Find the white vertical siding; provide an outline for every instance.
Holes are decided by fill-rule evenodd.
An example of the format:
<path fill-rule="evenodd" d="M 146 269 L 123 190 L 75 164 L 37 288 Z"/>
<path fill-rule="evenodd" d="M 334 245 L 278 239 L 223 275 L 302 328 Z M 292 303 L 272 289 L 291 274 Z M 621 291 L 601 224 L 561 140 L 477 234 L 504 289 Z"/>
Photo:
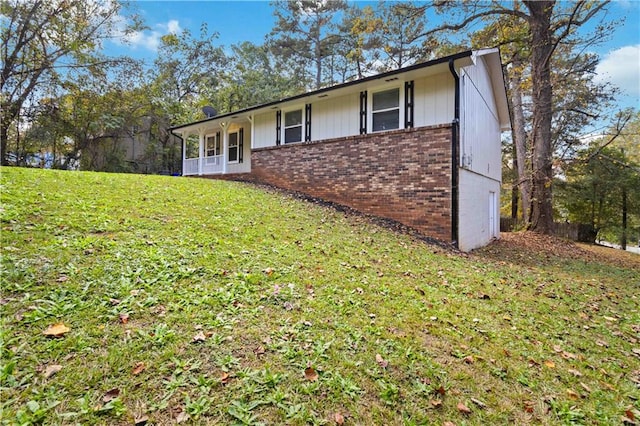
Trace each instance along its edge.
<path fill-rule="evenodd" d="M 247 173 L 251 171 L 251 126 L 248 122 L 240 124 L 231 124 L 229 128 L 229 132 L 238 132 L 241 126 L 243 129 L 243 162 L 233 163 L 227 163 L 227 173 Z"/>
<path fill-rule="evenodd" d="M 460 157 L 462 167 L 492 178 L 501 181 L 501 136 L 500 125 L 490 77 L 483 57 L 478 59 L 475 65 L 464 68 L 461 73 L 461 138 Z"/>
<path fill-rule="evenodd" d="M 334 98 L 329 98 L 325 100 L 314 102 L 312 106 L 311 135 L 313 141 L 328 139 L 359 134 L 359 92 Z"/>
<path fill-rule="evenodd" d="M 261 114 L 256 114 L 254 118 L 255 123 L 254 128 L 255 133 L 254 142 L 254 148 L 260 148 L 272 146 L 275 146 L 276 136 L 276 114 L 275 110 Z"/>
<path fill-rule="evenodd" d="M 415 104 L 414 113 L 414 127 L 418 127 L 438 124 L 451 123 L 454 118 L 454 82 L 453 77 L 449 72 L 414 80 L 414 100 Z"/>
<path fill-rule="evenodd" d="M 459 202 L 458 245 L 460 250 L 469 251 L 487 244 L 492 240 L 490 218 L 493 218 L 493 228 L 499 237 L 499 201 L 494 206 L 494 211 L 490 215 L 490 193 L 494 192 L 499 200 L 500 182 L 464 169 L 459 170 Z"/>

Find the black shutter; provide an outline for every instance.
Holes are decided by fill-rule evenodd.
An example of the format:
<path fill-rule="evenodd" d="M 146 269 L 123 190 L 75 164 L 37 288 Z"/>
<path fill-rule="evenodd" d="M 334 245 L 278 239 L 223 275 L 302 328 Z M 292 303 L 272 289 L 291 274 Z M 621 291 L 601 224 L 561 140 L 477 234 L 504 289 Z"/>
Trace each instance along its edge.
<path fill-rule="evenodd" d="M 404 128 L 412 128 L 414 125 L 414 80 L 405 82 L 405 93 L 404 100 L 405 98 L 404 113 Z"/>
<path fill-rule="evenodd" d="M 280 145 L 281 143 L 281 119 L 282 117 L 281 110 L 276 111 L 276 145 Z"/>
<path fill-rule="evenodd" d="M 244 129 L 240 127 L 239 132 L 238 155 L 239 164 L 243 162 L 244 138 Z"/>
<path fill-rule="evenodd" d="M 361 91 L 360 94 L 360 134 L 367 134 L 367 91 Z"/>
<path fill-rule="evenodd" d="M 306 104 L 305 107 L 305 141 L 311 141 L 311 104 Z"/>
<path fill-rule="evenodd" d="M 216 133 L 216 138 L 215 155 L 221 155 L 222 147 L 221 133 L 222 132 L 218 131 Z"/>

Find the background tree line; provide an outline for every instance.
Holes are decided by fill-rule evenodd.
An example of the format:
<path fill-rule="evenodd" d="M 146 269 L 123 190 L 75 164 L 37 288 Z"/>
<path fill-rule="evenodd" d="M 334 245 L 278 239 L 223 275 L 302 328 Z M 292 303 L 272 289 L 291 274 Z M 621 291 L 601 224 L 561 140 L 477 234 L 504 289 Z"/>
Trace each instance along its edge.
<path fill-rule="evenodd" d="M 262 44 L 243 42 L 225 47 L 218 42 L 216 33 L 203 24 L 198 35 L 185 31 L 164 36 L 152 67 L 126 57 L 105 57 L 101 52 L 102 42 L 145 28 L 138 16 L 128 13 L 132 6 L 117 0 L 94 2 L 79 0 L 10 0 L 2 2 L 1 153 L 2 164 L 128 172 L 179 172 L 181 167 L 181 145 L 167 131 L 168 126 L 204 118 L 200 108 L 210 104 L 222 113 L 424 61 L 466 49 L 500 46 L 514 129 L 505 144 L 504 180 L 508 185 L 507 208 L 530 229 L 551 234 L 554 219 L 587 222 L 603 234 L 629 235 L 640 226 L 638 199 L 638 111 L 613 111 L 616 88 L 594 81 L 598 58 L 587 49 L 603 41 L 618 23 L 606 19 L 607 2 L 586 1 L 564 2 L 547 1 L 395 2 L 380 2 L 374 7 L 337 0 L 276 0 L 271 3 L 276 23 Z M 605 136 L 587 141 L 582 136 L 589 126 L 610 119 Z M 578 31 L 587 23 L 592 24 L 592 32 Z"/>

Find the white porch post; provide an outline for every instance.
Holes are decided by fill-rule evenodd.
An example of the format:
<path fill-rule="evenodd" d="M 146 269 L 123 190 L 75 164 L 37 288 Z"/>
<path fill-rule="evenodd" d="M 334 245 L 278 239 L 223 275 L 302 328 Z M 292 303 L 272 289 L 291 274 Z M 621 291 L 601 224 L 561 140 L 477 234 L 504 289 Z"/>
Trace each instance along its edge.
<path fill-rule="evenodd" d="M 227 173 L 228 151 L 228 123 L 221 122 L 220 125 L 222 127 L 223 131 L 222 158 L 223 164 L 222 173 L 225 174 Z"/>
<path fill-rule="evenodd" d="M 254 149 L 255 148 L 254 143 L 255 143 L 254 136 L 255 123 L 254 122 L 254 115 L 250 115 L 248 118 L 250 122 L 251 133 L 250 138 L 250 149 Z"/>
<path fill-rule="evenodd" d="M 189 132 L 185 132 L 181 134 L 182 138 L 182 175 L 185 176 L 186 157 L 187 155 L 187 140 L 189 136 Z"/>
<path fill-rule="evenodd" d="M 199 139 L 198 170 L 198 175 L 202 176 L 203 172 L 203 168 L 204 146 L 204 134 L 201 130 L 199 133 Z"/>

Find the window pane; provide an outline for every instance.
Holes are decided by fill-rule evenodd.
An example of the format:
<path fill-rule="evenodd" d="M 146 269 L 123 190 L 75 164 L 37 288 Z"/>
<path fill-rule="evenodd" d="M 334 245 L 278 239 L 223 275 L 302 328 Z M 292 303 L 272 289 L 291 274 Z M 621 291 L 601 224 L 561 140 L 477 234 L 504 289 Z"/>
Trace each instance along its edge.
<path fill-rule="evenodd" d="M 285 143 L 300 142 L 302 139 L 302 126 L 296 126 L 298 127 L 293 127 L 286 129 L 285 130 Z"/>
<path fill-rule="evenodd" d="M 395 129 L 399 129 L 399 110 L 394 110 L 377 113 L 373 113 L 373 131 L 379 131 Z"/>
<path fill-rule="evenodd" d="M 230 146 L 229 149 L 229 156 L 228 161 L 231 162 L 238 161 L 238 147 L 236 146 Z"/>
<path fill-rule="evenodd" d="M 298 111 L 293 111 L 285 113 L 285 127 L 300 125 L 302 124 L 302 110 L 296 110 Z"/>
<path fill-rule="evenodd" d="M 237 146 L 238 142 L 238 134 L 234 132 L 229 134 L 229 146 Z"/>
<path fill-rule="evenodd" d="M 213 136 L 207 136 L 206 141 L 206 151 L 205 155 L 209 157 L 209 156 L 213 156 L 216 155 L 215 150 L 215 137 Z"/>
<path fill-rule="evenodd" d="M 399 89 L 392 89 L 390 90 L 384 91 L 373 94 L 373 111 L 392 108 L 399 108 Z"/>

